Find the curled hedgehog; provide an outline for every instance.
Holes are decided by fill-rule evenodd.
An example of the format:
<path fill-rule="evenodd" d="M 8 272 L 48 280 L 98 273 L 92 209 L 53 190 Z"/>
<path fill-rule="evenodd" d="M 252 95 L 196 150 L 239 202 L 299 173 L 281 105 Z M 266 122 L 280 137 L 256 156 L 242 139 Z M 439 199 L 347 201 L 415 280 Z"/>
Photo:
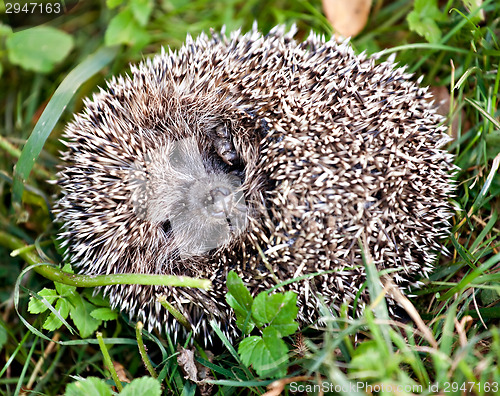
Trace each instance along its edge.
<path fill-rule="evenodd" d="M 236 270 L 254 295 L 281 282 L 313 273 L 320 273 L 284 286 L 298 294 L 299 321 L 308 325 L 318 317 L 318 295 L 335 311 L 344 302 L 360 311 L 369 298 L 364 290 L 365 272 L 358 242 L 362 236 L 378 270 L 393 269 L 393 277 L 402 290 L 417 284 L 416 277 L 430 273 L 442 240 L 449 232 L 452 156 L 441 147 L 448 141 L 441 116 L 436 113 L 427 89 L 410 80 L 411 76 L 392 62 L 354 54 L 348 43 L 338 44 L 312 34 L 303 42 L 294 41 L 295 31 L 277 27 L 264 37 L 260 32 L 201 35 L 195 40 L 189 37 L 179 52 L 166 51 L 131 68 L 131 75 L 110 79 L 106 88 L 85 102 L 85 109 L 66 127 L 64 165 L 59 177 L 62 194 L 56 208 L 66 259 L 85 274 L 137 273 L 182 275 L 211 279 L 212 290 L 133 285 L 108 286 L 104 289 L 114 307 L 118 306 L 150 329 L 178 333 L 179 323 L 156 300 L 160 294 L 189 320 L 195 333 L 210 343 L 209 319 L 215 319 L 229 338 L 238 335 L 233 316 L 225 301 L 225 282 L 228 271 Z"/>

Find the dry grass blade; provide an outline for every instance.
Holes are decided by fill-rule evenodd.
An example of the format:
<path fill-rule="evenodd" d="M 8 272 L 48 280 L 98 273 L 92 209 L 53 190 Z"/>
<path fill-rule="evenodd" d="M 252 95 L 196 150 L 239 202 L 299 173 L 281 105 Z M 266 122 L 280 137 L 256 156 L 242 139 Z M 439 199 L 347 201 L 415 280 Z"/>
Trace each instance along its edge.
<path fill-rule="evenodd" d="M 401 292 L 389 279 L 385 285 L 389 285 L 389 290 L 395 300 L 402 306 L 412 319 L 415 323 L 425 338 L 429 343 L 432 347 L 438 349 L 438 343 L 434 337 L 432 332 L 428 326 L 424 322 L 412 303 Z"/>

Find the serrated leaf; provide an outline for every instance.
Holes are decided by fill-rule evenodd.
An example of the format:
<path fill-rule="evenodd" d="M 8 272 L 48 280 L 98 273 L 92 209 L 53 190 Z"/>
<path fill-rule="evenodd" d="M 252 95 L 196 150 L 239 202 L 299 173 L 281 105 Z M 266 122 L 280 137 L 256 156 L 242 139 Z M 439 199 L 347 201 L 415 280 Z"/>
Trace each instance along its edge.
<path fill-rule="evenodd" d="M 288 349 L 285 343 L 280 337 L 277 331 L 274 328 L 268 327 L 264 329 L 262 337 L 253 336 L 245 339 L 241 342 L 238 350 L 242 361 L 245 365 L 253 367 L 259 376 L 264 377 L 271 375 L 274 377 L 281 377 L 286 375 L 286 365 L 288 362 Z"/>
<path fill-rule="evenodd" d="M 255 327 L 256 326 L 255 322 L 251 320 L 251 315 L 243 316 L 236 314 L 236 323 L 237 327 L 241 330 L 244 335 L 250 334 Z"/>
<path fill-rule="evenodd" d="M 410 29 L 421 36 L 425 37 L 428 42 L 434 43 L 439 41 L 442 35 L 441 31 L 436 22 L 444 19 L 443 15 L 439 9 L 437 4 L 437 0 L 415 0 L 413 11 L 408 14 L 407 19 Z"/>
<path fill-rule="evenodd" d="M 69 384 L 66 388 L 65 396 L 90 396 L 88 395 L 97 396 L 111 396 L 112 394 L 111 390 L 104 380 L 94 377 L 89 377 Z"/>
<path fill-rule="evenodd" d="M 232 296 L 228 303 L 235 311 L 240 313 L 245 314 L 250 311 L 253 303 L 253 299 L 249 291 L 244 284 L 241 278 L 237 275 L 235 271 L 231 271 L 228 273 L 227 280 L 228 296 Z"/>
<path fill-rule="evenodd" d="M 109 320 L 113 320 L 117 319 L 118 315 L 118 313 L 110 308 L 103 307 L 101 308 L 97 308 L 90 312 L 90 315 L 94 318 L 98 320 L 108 321 Z"/>
<path fill-rule="evenodd" d="M 105 44 L 109 46 L 120 44 L 125 44 L 142 46 L 148 44 L 150 37 L 146 30 L 141 27 L 134 18 L 132 11 L 129 9 L 125 9 L 112 18 L 105 33 Z"/>
<path fill-rule="evenodd" d="M 435 21 L 429 18 L 421 18 L 416 14 L 412 12 L 407 17 L 408 24 L 410 29 L 426 39 L 429 43 L 434 43 L 439 41 L 441 37 L 441 31 Z"/>
<path fill-rule="evenodd" d="M 241 341 L 238 347 L 238 352 L 240 356 L 243 363 L 247 366 L 251 366 L 254 361 L 253 356 L 254 352 L 258 353 L 257 349 L 260 344 L 263 343 L 263 338 L 259 336 L 251 336 L 246 338 Z"/>
<path fill-rule="evenodd" d="M 142 377 L 140 378 L 134 379 L 131 383 L 125 386 L 122 392 L 120 392 L 120 396 L 141 396 L 145 395 L 152 396 L 161 396 L 161 387 L 158 381 L 150 377 Z"/>
<path fill-rule="evenodd" d="M 80 293 L 80 294 L 94 305 L 100 307 L 108 307 L 108 309 L 110 305 L 109 302 L 106 298 L 105 299 L 101 293 L 95 295 L 93 294 L 95 289 L 86 288 L 81 292 Z"/>
<path fill-rule="evenodd" d="M 264 323 L 268 323 L 274 327 L 282 337 L 294 333 L 298 327 L 298 324 L 294 321 L 298 312 L 298 308 L 296 304 L 296 294 L 292 292 L 278 293 L 270 295 L 266 292 L 261 292 L 255 299 L 252 309 L 252 314 L 255 319 Z"/>
<path fill-rule="evenodd" d="M 45 312 L 48 308 L 47 304 L 52 305 L 58 297 L 56 290 L 52 289 L 45 288 L 36 294 L 45 299 L 45 302 L 37 299 L 35 296 L 31 296 L 28 306 L 28 312 L 33 314 L 37 314 Z"/>
<path fill-rule="evenodd" d="M 43 324 L 43 328 L 49 331 L 53 331 L 61 327 L 63 323 L 52 311 Z M 71 304 L 66 300 L 61 298 L 56 302 L 55 308 L 63 319 L 67 318 L 70 311 Z"/>
<path fill-rule="evenodd" d="M 21 66 L 25 69 L 43 73 L 50 72 L 56 64 L 63 60 L 69 53 L 73 47 L 73 38 L 68 34 L 60 30 L 46 26 L 38 26 L 32 28 L 19 31 L 8 36 L 6 43 L 8 53 L 8 57 L 11 63 Z"/>
<path fill-rule="evenodd" d="M 145 26 L 147 23 L 151 14 L 154 5 L 152 0 L 130 0 L 130 6 L 133 14 L 135 18 L 141 26 Z"/>
<path fill-rule="evenodd" d="M 283 295 L 278 293 L 270 295 L 266 292 L 260 292 L 256 297 L 254 301 L 252 308 L 252 313 L 255 318 L 263 323 L 270 323 L 278 313 L 282 303 L 284 299 Z"/>
<path fill-rule="evenodd" d="M 236 324 L 245 335 L 251 332 L 255 326 L 251 318 L 253 299 L 250 293 L 239 276 L 234 271 L 230 271 L 227 277 L 227 284 L 228 292 L 226 295 L 226 301 L 234 310 L 236 314 Z"/>
<path fill-rule="evenodd" d="M 298 328 L 298 324 L 295 320 L 297 316 L 298 312 L 297 299 L 297 295 L 292 292 L 286 292 L 284 295 L 284 299 L 281 308 L 278 313 L 269 325 L 276 329 L 281 337 L 284 337 L 295 333 Z"/>
<path fill-rule="evenodd" d="M 71 300 L 73 307 L 70 308 L 70 315 L 75 325 L 78 329 L 82 338 L 86 338 L 96 331 L 102 321 L 94 318 L 89 313 L 94 310 L 94 306 L 85 300 L 80 296 L 77 293 Z"/>

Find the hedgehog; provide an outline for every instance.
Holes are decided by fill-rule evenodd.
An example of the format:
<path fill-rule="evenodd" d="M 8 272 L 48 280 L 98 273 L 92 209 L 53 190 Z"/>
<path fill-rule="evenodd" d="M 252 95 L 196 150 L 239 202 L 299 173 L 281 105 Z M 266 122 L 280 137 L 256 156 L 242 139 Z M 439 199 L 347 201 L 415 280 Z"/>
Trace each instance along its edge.
<path fill-rule="evenodd" d="M 298 293 L 299 323 L 309 325 L 318 319 L 320 301 L 335 312 L 343 304 L 360 313 L 369 300 L 364 285 L 366 278 L 359 240 L 363 242 L 378 270 L 388 270 L 400 289 L 407 292 L 429 274 L 450 230 L 453 158 L 443 147 L 449 141 L 442 117 L 436 113 L 429 91 L 390 58 L 382 62 L 381 56 L 356 55 L 348 42 L 338 43 L 312 33 L 303 41 L 295 41 L 296 28 L 276 27 L 264 36 L 255 26 L 250 32 L 212 32 L 193 39 L 189 36 L 178 51 L 167 50 L 131 68 L 131 74 L 111 78 L 65 129 L 63 166 L 57 177 L 62 194 L 56 205 L 56 220 L 63 225 L 59 236 L 67 260 L 85 274 L 137 273 L 182 275 L 212 280 L 212 290 L 135 285 L 116 285 L 103 288 L 112 306 L 127 312 L 132 319 L 144 321 L 148 329 L 176 335 L 184 329 L 156 300 L 161 295 L 187 318 L 195 334 L 207 344 L 213 342 L 209 322 L 213 319 L 230 339 L 239 336 L 233 314 L 225 300 L 227 272 L 235 270 L 254 294 L 299 277 L 281 288 Z M 390 310 L 397 304 L 388 296 Z"/>

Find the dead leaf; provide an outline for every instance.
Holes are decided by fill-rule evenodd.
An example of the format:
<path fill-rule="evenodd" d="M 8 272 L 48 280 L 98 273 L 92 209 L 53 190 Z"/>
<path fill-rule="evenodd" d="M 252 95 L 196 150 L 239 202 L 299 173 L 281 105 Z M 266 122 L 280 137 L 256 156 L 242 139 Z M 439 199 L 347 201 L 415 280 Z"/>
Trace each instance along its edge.
<path fill-rule="evenodd" d="M 207 396 L 212 395 L 213 389 L 213 385 L 205 381 L 215 379 L 211 376 L 210 369 L 197 362 L 195 359 L 195 349 L 186 349 L 180 346 L 177 349 L 179 353 L 177 357 L 177 361 L 186 378 L 196 383 L 201 396 Z M 212 362 L 213 354 L 209 351 L 205 351 L 208 361 Z"/>
<path fill-rule="evenodd" d="M 344 37 L 345 38 L 355 36 L 361 32 L 365 26 L 367 22 L 370 10 L 371 0 L 322 0 L 324 13 L 334 29 L 336 33 L 336 38 Z"/>
<path fill-rule="evenodd" d="M 267 386 L 268 391 L 261 396 L 277 396 L 281 394 L 285 390 L 285 386 L 293 382 L 303 382 L 307 381 L 314 380 L 314 377 L 306 376 L 298 376 L 290 378 L 284 378 L 273 382 Z"/>
<path fill-rule="evenodd" d="M 185 376 L 184 378 L 189 379 L 194 382 L 198 382 L 198 370 L 194 358 L 194 351 L 179 346 L 178 349 L 179 354 L 177 357 L 177 361 Z"/>
<path fill-rule="evenodd" d="M 121 363 L 114 361 L 113 360 L 113 365 L 117 374 L 118 377 L 121 383 L 122 382 L 130 383 L 131 381 L 129 378 L 129 376 L 126 369 L 125 368 Z"/>

